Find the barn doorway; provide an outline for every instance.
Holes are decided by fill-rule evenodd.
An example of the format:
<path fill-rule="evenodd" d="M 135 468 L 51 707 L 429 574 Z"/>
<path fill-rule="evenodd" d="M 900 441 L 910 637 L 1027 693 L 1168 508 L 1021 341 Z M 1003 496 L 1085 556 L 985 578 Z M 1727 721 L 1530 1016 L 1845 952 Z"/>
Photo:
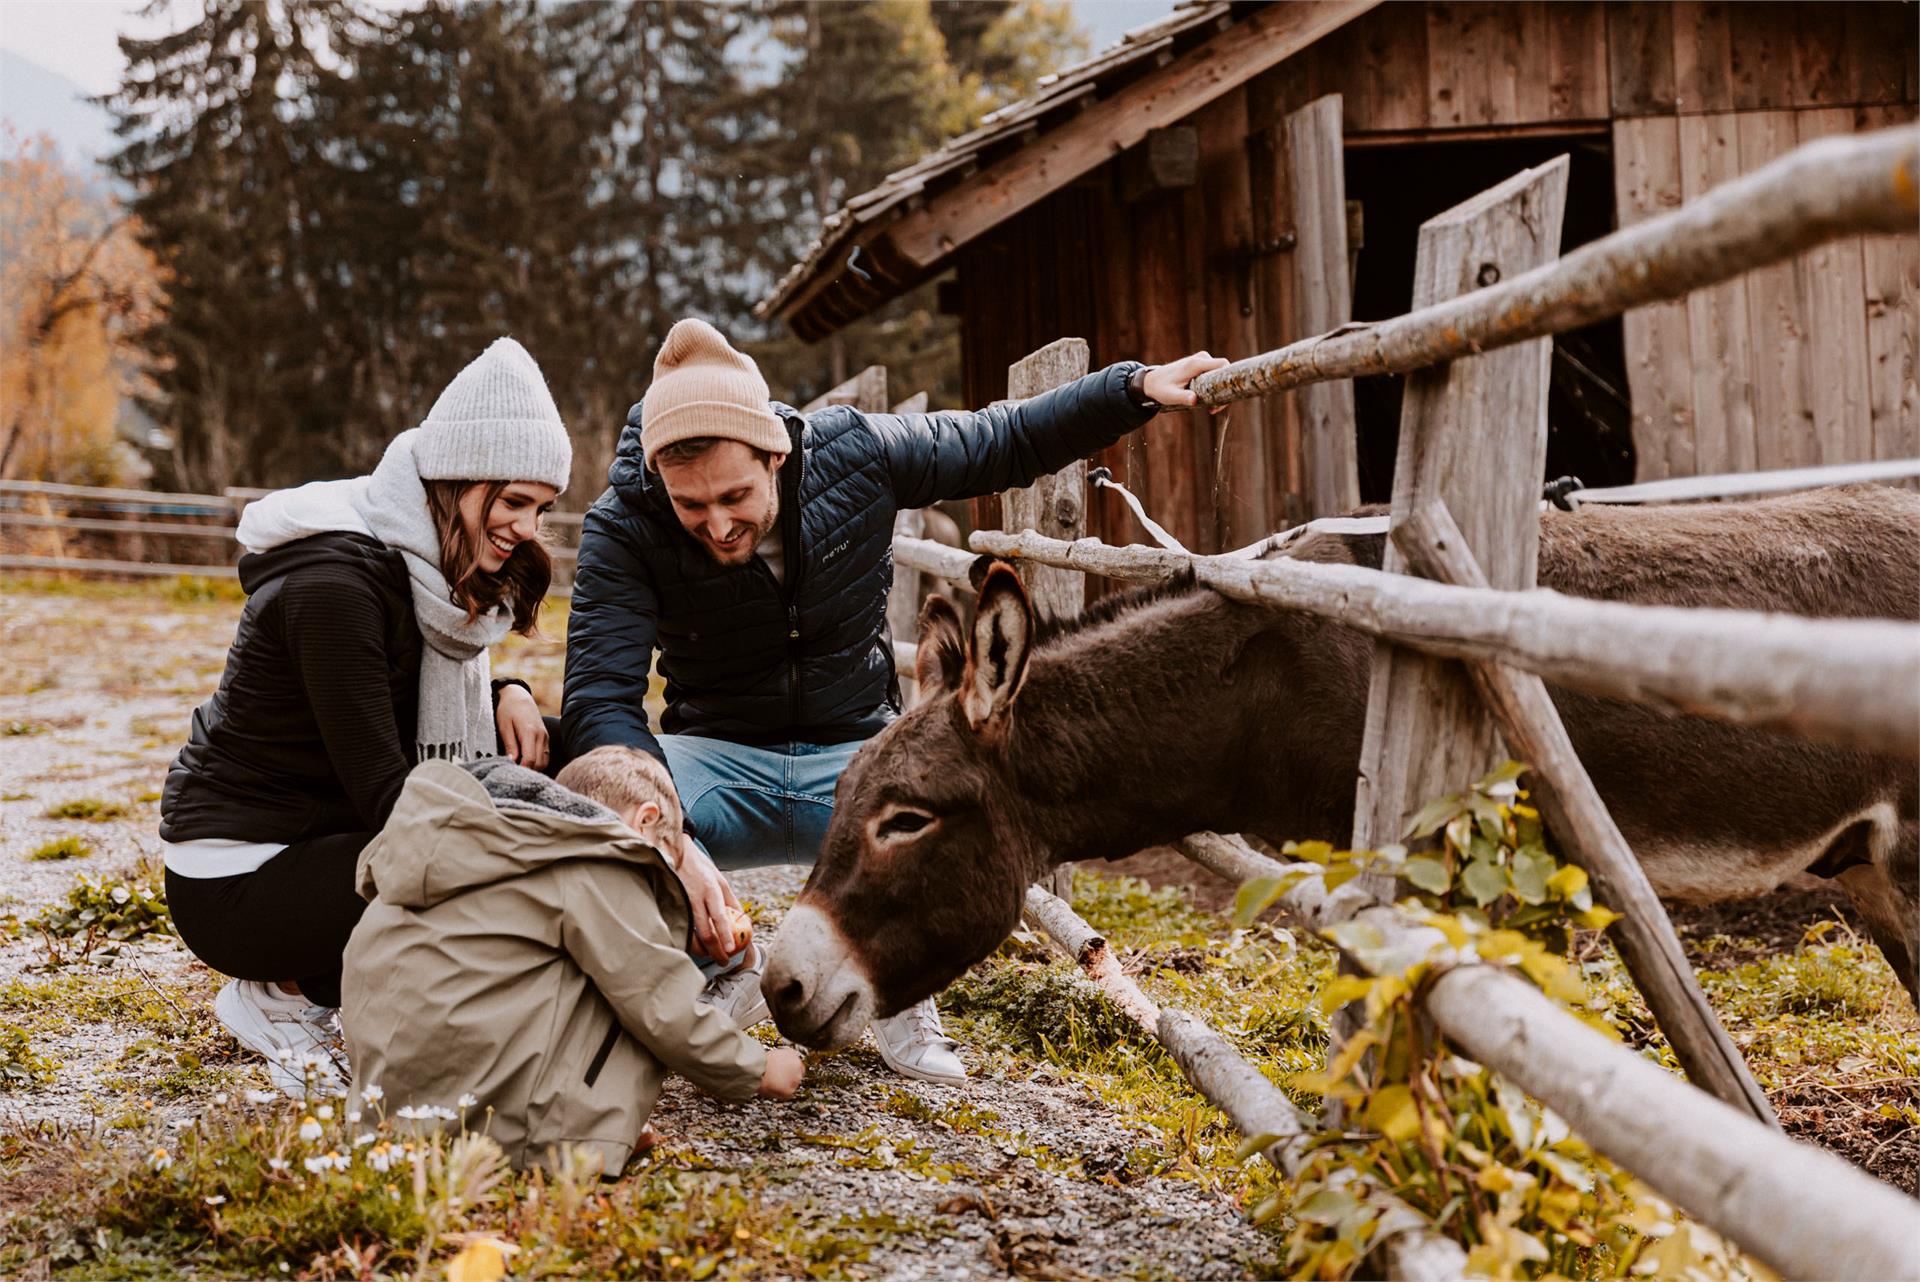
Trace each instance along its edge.
<path fill-rule="evenodd" d="M 1370 147 L 1350 138 L 1345 151 L 1346 198 L 1359 202 L 1360 247 L 1355 255 L 1353 319 L 1386 320 L 1409 311 L 1419 228 L 1423 221 L 1530 167 L 1567 153 L 1571 163 L 1561 248 L 1562 254 L 1615 230 L 1611 148 L 1604 136 L 1403 143 Z M 1556 337 L 1549 394 L 1546 476 L 1577 475 L 1590 487 L 1632 483 L 1635 465 L 1621 323 L 1615 318 Z M 1403 381 L 1399 375 L 1355 379 L 1360 490 L 1364 502 L 1386 502 L 1391 496 Z"/>

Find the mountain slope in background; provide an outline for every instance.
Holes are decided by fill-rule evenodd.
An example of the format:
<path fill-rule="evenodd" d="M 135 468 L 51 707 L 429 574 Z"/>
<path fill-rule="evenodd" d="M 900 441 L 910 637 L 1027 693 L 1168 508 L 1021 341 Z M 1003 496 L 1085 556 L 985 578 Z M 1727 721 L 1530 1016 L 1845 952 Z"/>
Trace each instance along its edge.
<path fill-rule="evenodd" d="M 88 101 L 86 92 L 80 85 L 11 51 L 0 49 L 0 116 L 22 139 L 44 134 L 54 139 L 67 169 L 104 184 L 108 179 L 101 159 L 117 148 L 108 112 Z"/>

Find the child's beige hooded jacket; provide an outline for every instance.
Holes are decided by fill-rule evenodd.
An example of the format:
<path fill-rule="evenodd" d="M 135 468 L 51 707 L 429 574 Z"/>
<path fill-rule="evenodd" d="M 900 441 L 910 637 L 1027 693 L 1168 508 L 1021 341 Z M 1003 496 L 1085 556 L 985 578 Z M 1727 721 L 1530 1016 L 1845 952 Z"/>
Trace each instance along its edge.
<path fill-rule="evenodd" d="M 671 1070 L 723 1100 L 752 1097 L 765 1073 L 765 1049 L 697 999 L 704 979 L 685 951 L 690 914 L 683 888 L 658 854 L 608 811 L 512 763 L 488 762 L 469 768 L 429 761 L 412 771 L 386 826 L 358 858 L 357 889 L 370 903 L 345 952 L 342 1019 L 354 1070 L 352 1105 L 372 1117 L 362 1092 L 377 1085 L 388 1118 L 405 1106 L 454 1108 L 466 1093 L 480 1101 L 465 1111 L 470 1129 L 486 1129 L 517 1166 L 544 1163 L 556 1144 L 585 1145 L 601 1153 L 606 1174 L 622 1170 Z"/>

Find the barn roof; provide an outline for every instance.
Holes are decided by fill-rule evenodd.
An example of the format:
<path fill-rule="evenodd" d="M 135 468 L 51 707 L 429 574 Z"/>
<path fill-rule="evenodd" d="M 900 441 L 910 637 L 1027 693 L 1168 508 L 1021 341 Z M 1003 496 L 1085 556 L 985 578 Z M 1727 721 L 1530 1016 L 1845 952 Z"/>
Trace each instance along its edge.
<path fill-rule="evenodd" d="M 1256 6 L 1207 0 L 1182 0 L 1176 9 L 1081 63 L 1042 79 L 1038 93 L 989 114 L 978 127 L 895 173 L 828 216 L 816 241 L 755 310 L 757 315 L 784 318 L 803 339 L 819 339 L 941 271 L 961 246 L 1139 142 L 1149 131 L 1172 123 L 1374 7 L 1380 0 L 1289 0 Z"/>

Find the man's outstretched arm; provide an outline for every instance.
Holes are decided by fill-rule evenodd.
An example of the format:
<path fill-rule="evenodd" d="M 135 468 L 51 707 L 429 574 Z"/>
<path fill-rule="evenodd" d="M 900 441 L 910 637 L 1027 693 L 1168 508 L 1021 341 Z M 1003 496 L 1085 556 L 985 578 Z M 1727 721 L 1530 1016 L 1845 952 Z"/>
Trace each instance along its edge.
<path fill-rule="evenodd" d="M 869 414 L 867 420 L 882 441 L 897 504 L 902 508 L 922 507 L 943 500 L 974 497 L 1024 485 L 1101 450 L 1147 422 L 1163 407 L 1191 406 L 1195 401 L 1189 385 L 1196 376 L 1227 363 L 1203 352 L 1160 367 L 1124 361 L 1024 401 L 980 410 L 911 415 Z"/>

